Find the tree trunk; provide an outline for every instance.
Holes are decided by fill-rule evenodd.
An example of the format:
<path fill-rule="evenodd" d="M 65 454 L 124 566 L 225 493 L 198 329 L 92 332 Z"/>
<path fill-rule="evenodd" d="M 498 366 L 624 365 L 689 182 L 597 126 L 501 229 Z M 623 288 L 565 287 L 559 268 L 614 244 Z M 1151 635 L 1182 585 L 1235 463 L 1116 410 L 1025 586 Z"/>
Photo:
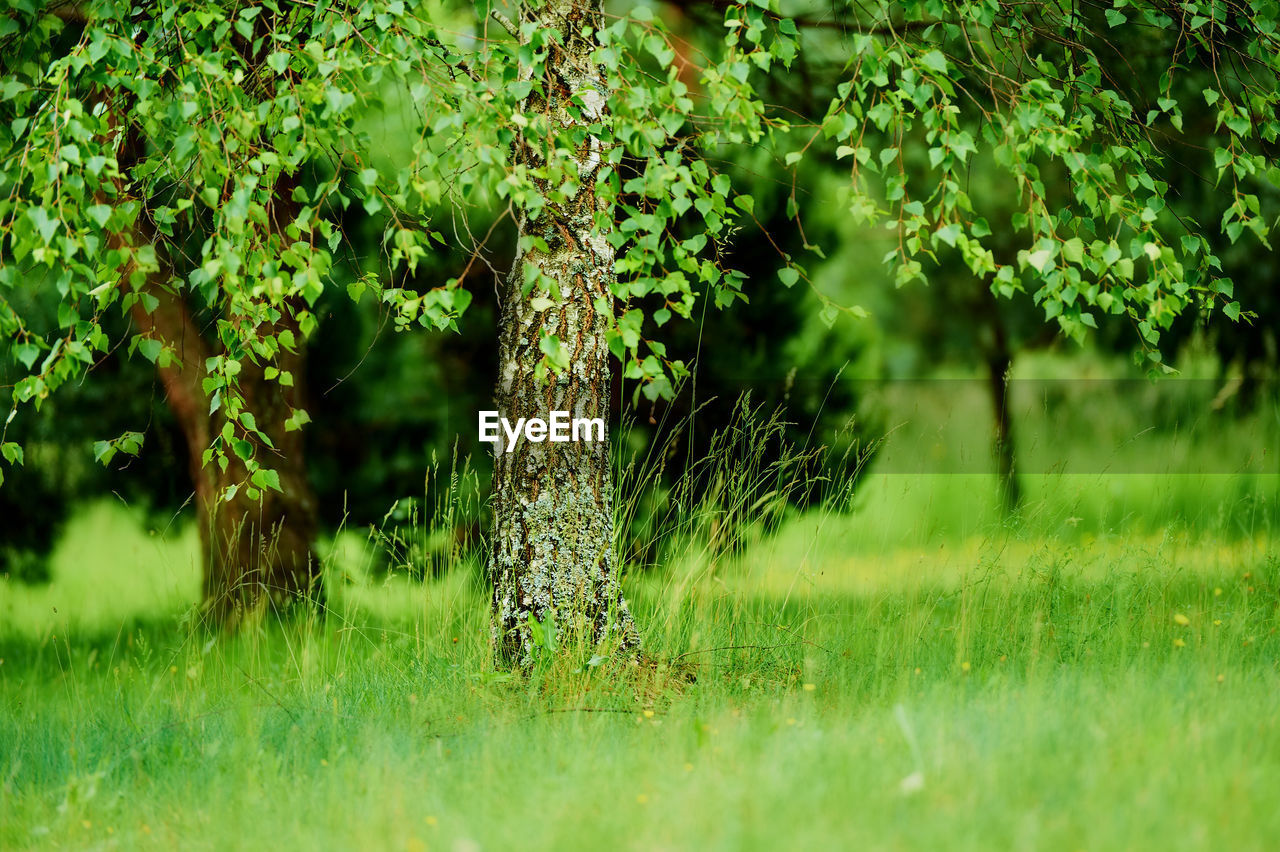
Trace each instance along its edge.
<path fill-rule="evenodd" d="M 317 504 L 306 474 L 301 432 L 284 430 L 291 407 L 300 407 L 299 390 L 304 379 L 304 355 L 282 353 L 277 366 L 292 373 L 295 385 L 286 389 L 264 379 L 262 368 L 247 363 L 239 376 L 248 409 L 279 451 L 264 458 L 279 475 L 282 493 L 264 490 L 261 502 L 250 500 L 241 488 L 232 500 L 218 503 L 218 495 L 229 485 L 246 479 L 244 468 L 234 461 L 222 472 L 214 464 L 204 465 L 202 458 L 221 422 L 209 413 L 210 403 L 202 387 L 205 360 L 211 353 L 181 296 L 160 285 L 148 283 L 145 291 L 159 301 L 151 313 L 138 301 L 131 310 L 140 333 L 159 339 L 174 350 L 179 361 L 157 368 L 169 405 L 183 433 L 188 455 L 188 471 L 192 479 L 204 562 L 202 607 L 213 625 L 232 628 L 249 612 L 266 603 L 280 611 L 299 598 L 322 599 L 318 562 L 311 548 L 317 525 Z M 258 453 L 271 452 L 261 446 Z"/>
<path fill-rule="evenodd" d="M 262 367 L 247 362 L 238 377 L 248 410 L 275 446 L 275 451 L 258 444 L 258 459 L 278 473 L 281 492 L 263 489 L 259 501 L 248 498 L 242 486 L 231 499 L 218 504 L 213 512 L 208 566 L 204 579 L 205 610 L 216 625 L 233 626 L 246 614 L 264 603 L 280 614 L 302 600 L 321 605 L 324 598 L 319 561 L 311 548 L 317 532 L 318 505 L 306 473 L 304 436 L 300 430 L 286 431 L 285 424 L 294 408 L 305 408 L 300 389 L 305 378 L 305 355 L 300 343 L 295 354 L 281 351 L 274 365 L 293 376 L 294 384 L 288 388 L 265 378 Z M 225 471 L 218 471 L 218 490 L 247 479 L 247 471 L 233 458 Z M 303 336 L 292 326 L 299 342 Z"/>
<path fill-rule="evenodd" d="M 208 411 L 210 405 L 201 386 L 204 375 L 204 364 L 209 355 L 209 347 L 199 333 L 182 298 L 149 280 L 144 286 L 144 292 L 157 299 L 157 306 L 149 313 L 141 300 L 135 301 L 131 309 L 131 315 L 140 334 L 159 340 L 172 349 L 178 361 L 158 367 L 157 372 L 165 391 L 166 401 L 183 434 L 188 459 L 188 472 L 192 481 L 203 553 L 208 553 L 211 539 L 209 519 L 217 488 L 213 469 L 202 465 L 202 453 L 211 443 L 213 423 Z"/>
<path fill-rule="evenodd" d="M 1015 452 L 1008 400 L 1008 371 L 1011 363 L 1008 358 L 991 357 L 988 361 L 988 372 L 995 423 L 993 450 L 996 457 L 998 482 L 1003 508 L 1007 514 L 1017 509 L 1021 500 L 1020 488 L 1015 469 Z"/>
<path fill-rule="evenodd" d="M 620 591 L 613 541 L 613 485 L 608 436 L 603 442 L 531 443 L 519 438 L 509 453 L 502 437 L 496 446 L 492 494 L 493 527 L 489 568 L 494 587 L 492 605 L 495 656 L 500 666 L 528 666 L 541 652 L 574 645 L 593 648 L 603 644 L 623 652 L 638 649 L 639 636 Z M 610 395 L 610 356 L 605 335 L 612 319 L 614 251 L 607 239 L 613 213 L 598 196 L 600 141 L 589 135 L 575 157 L 581 188 L 574 199 L 563 204 L 549 202 L 536 219 L 521 217 L 522 250 L 504 287 L 499 332 L 499 377 L 495 394 L 499 414 L 514 423 L 519 418 L 549 418 L 552 411 L 569 411 L 574 418 L 607 418 Z M 597 45 L 584 29 L 598 30 L 602 17 L 599 3 L 556 0 L 522 7 L 522 19 L 542 30 L 555 29 L 562 35 L 563 45 L 551 45 L 543 71 L 545 98 L 535 93 L 525 105 L 525 115 L 545 115 L 554 127 L 567 129 L 609 119 L 604 75 L 588 58 Z M 542 151 L 555 146 L 532 133 L 515 144 L 516 163 L 543 166 Z M 541 342 L 551 334 L 559 340 L 569 360 L 568 369 L 546 371 Z M 559 290 L 543 286 L 526 295 L 521 288 L 532 270 L 555 281 Z M 566 106 L 574 96 L 582 106 L 580 116 L 571 115 Z M 542 239 L 548 249 L 527 247 L 530 235 Z M 532 298 L 540 296 L 551 304 L 537 311 Z"/>
<path fill-rule="evenodd" d="M 1003 511 L 1008 515 L 1016 511 L 1021 501 L 1021 492 L 1015 468 L 1015 448 L 1008 394 L 1009 373 L 1012 362 L 1006 329 L 993 295 L 989 305 L 989 314 L 992 336 L 992 344 L 986 359 L 994 422 L 993 451 L 997 466 L 998 484 Z"/>

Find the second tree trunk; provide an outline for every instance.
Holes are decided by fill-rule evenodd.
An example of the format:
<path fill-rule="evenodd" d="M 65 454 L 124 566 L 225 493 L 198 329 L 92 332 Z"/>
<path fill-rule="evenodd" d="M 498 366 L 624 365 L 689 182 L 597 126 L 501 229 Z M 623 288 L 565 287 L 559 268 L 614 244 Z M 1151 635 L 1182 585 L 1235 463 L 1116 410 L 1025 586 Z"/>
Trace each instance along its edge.
<path fill-rule="evenodd" d="M 204 465 L 201 458 L 221 424 L 209 412 L 209 400 L 203 390 L 204 363 L 210 352 L 182 297 L 161 286 L 148 286 L 147 292 L 158 300 L 150 313 L 136 302 L 132 312 L 139 331 L 170 346 L 179 360 L 158 369 L 169 407 L 184 435 L 200 533 L 203 567 L 203 612 L 214 626 L 232 628 L 248 613 L 268 604 L 279 612 L 301 598 L 323 599 L 318 563 L 312 548 L 317 526 L 317 503 L 306 474 L 302 433 L 284 429 L 292 408 L 300 406 L 296 390 L 304 380 L 304 355 L 282 353 L 277 367 L 292 374 L 295 386 L 286 388 L 264 378 L 262 367 L 247 362 L 239 377 L 247 408 L 278 449 L 261 460 L 278 472 L 282 492 L 264 491 L 261 501 L 249 500 L 242 487 L 230 501 L 217 502 L 224 487 L 244 480 L 245 470 L 233 461 L 223 473 L 214 464 Z"/>

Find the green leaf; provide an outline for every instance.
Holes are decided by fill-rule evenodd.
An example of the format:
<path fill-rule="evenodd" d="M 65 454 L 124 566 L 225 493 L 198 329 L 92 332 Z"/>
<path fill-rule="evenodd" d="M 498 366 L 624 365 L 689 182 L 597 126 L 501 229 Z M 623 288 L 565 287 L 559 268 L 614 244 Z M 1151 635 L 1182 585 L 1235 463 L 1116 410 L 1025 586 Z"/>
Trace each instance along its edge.
<path fill-rule="evenodd" d="M 795 285 L 799 279 L 799 273 L 794 267 L 788 266 L 780 269 L 778 273 L 778 277 L 783 285 L 789 288 Z"/>
<path fill-rule="evenodd" d="M 99 440 L 93 444 L 94 460 L 106 466 L 116 454 L 116 450 L 110 441 Z"/>
<path fill-rule="evenodd" d="M 24 461 L 24 455 L 23 448 L 17 442 L 5 442 L 0 445 L 0 454 L 2 454 L 5 460 L 14 465 L 23 465 Z"/>
<path fill-rule="evenodd" d="M 961 226 L 957 223 L 951 223 L 940 228 L 935 232 L 934 236 L 949 246 L 954 247 L 958 238 L 962 231 Z"/>
<path fill-rule="evenodd" d="M 39 348 L 33 343 L 27 342 L 15 346 L 15 355 L 17 359 L 25 368 L 30 369 L 39 355 Z"/>
<path fill-rule="evenodd" d="M 947 61 L 945 56 L 939 51 L 935 49 L 928 52 L 921 58 L 921 64 L 926 68 L 939 74 L 945 74 L 947 71 Z"/>
<path fill-rule="evenodd" d="M 539 342 L 539 347 L 549 363 L 558 370 L 566 370 L 570 367 L 569 355 L 556 335 L 550 334 L 542 337 Z"/>
<path fill-rule="evenodd" d="M 1062 253 L 1064 258 L 1069 262 L 1075 264 L 1079 264 L 1083 261 L 1084 249 L 1084 242 L 1079 238 L 1073 238 L 1062 244 Z"/>
<path fill-rule="evenodd" d="M 104 228 L 110 218 L 112 210 L 108 206 L 99 204 L 91 206 L 85 210 L 86 214 L 101 228 Z"/>
<path fill-rule="evenodd" d="M 152 338 L 140 338 L 138 341 L 138 350 L 150 363 L 155 364 L 160 354 L 163 350 L 163 342 Z"/>
<path fill-rule="evenodd" d="M 35 225 L 43 240 L 46 245 L 50 244 L 60 224 L 60 220 L 55 217 L 50 217 L 43 207 L 32 207 L 27 210 L 27 216 Z"/>
<path fill-rule="evenodd" d="M 279 476 L 278 472 L 272 469 L 260 468 L 251 475 L 251 482 L 259 488 L 273 490 L 277 492 L 282 492 Z"/>
<path fill-rule="evenodd" d="M 1042 249 L 1033 252 L 1029 252 L 1027 256 L 1027 263 L 1043 274 L 1052 257 L 1052 252 L 1046 249 Z"/>

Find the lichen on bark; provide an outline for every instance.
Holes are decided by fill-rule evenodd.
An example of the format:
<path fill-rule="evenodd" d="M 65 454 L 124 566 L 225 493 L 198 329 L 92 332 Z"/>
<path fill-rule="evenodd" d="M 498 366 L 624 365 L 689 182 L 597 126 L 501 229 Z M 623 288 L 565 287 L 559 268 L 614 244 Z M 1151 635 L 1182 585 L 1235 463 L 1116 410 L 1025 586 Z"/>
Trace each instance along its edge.
<path fill-rule="evenodd" d="M 608 435 L 604 442 L 519 443 L 508 453 L 500 441 L 496 447 L 492 498 L 493 522 L 489 568 L 494 589 L 492 602 L 495 656 L 499 666 L 528 666 L 546 647 L 529 622 L 553 620 L 562 645 L 583 643 L 629 653 L 639 648 L 639 635 L 620 590 L 613 540 L 613 487 Z M 574 197 L 562 202 L 549 199 L 537 216 L 521 215 L 522 249 L 503 288 L 496 401 L 500 415 L 509 419 L 542 417 L 557 409 L 582 417 L 608 417 L 611 369 L 607 337 L 613 311 L 614 250 L 607 238 L 613 213 L 598 191 L 602 160 L 600 137 L 588 131 L 579 147 L 563 154 L 574 162 L 548 165 L 545 152 L 566 149 L 525 133 L 514 143 L 514 160 L 537 173 L 546 166 L 569 165 L 581 185 Z M 602 15 L 599 3 L 552 2 L 522 6 L 522 21 L 561 34 L 538 70 L 542 85 L 523 105 L 524 114 L 544 116 L 555 137 L 608 120 L 608 91 L 604 73 L 591 59 Z M 568 358 L 568 368 L 546 372 L 541 341 L 554 334 Z M 556 285 L 527 294 L 523 288 L 531 271 Z"/>

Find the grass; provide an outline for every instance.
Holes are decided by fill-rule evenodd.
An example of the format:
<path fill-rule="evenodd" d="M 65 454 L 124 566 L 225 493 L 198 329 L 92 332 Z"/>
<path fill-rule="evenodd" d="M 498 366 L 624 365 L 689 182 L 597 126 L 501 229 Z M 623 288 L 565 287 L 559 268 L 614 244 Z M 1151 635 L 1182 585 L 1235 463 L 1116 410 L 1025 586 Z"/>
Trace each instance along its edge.
<path fill-rule="evenodd" d="M 491 670 L 485 591 L 466 567 L 420 583 L 374 571 L 361 535 L 339 535 L 328 552 L 332 610 L 325 620 L 256 624 L 234 638 L 210 639 L 189 624 L 198 586 L 195 536 L 189 529 L 151 532 L 119 505 L 95 505 L 76 518 L 55 555 L 52 584 L 31 588 L 0 581 L 0 849 L 91 848 L 504 849 L 508 848 L 1273 849 L 1280 845 L 1280 723 L 1280 556 L 1276 475 L 1042 474 L 1023 478 L 1027 499 L 1019 518 L 1001 518 L 990 476 L 869 473 L 856 493 L 856 511 L 787 514 L 771 535 L 747 520 L 727 531 L 719 522 L 785 476 L 737 461 L 711 473 L 704 503 L 677 491 L 673 530 L 649 518 L 662 542 L 656 566 L 626 580 L 653 665 L 589 665 L 585 654 L 521 678 Z"/>
<path fill-rule="evenodd" d="M 494 674 L 488 664 L 483 593 L 463 571 L 421 585 L 397 579 L 347 588 L 326 622 L 260 626 L 235 639 L 210 641 L 181 624 L 181 602 L 194 596 L 193 541 L 152 538 L 117 510 L 100 508 L 80 518 L 57 556 L 55 584 L 35 592 L 4 586 L 5 637 L 0 643 L 0 848 L 652 848 L 826 848 L 1273 848 L 1280 836 L 1280 729 L 1274 711 L 1280 680 L 1279 560 L 1271 539 L 1257 534 L 1210 540 L 1190 532 L 1144 537 L 995 529 L 884 548 L 870 515 L 806 517 L 715 565 L 691 557 L 631 582 L 631 594 L 656 658 L 684 656 L 665 668 L 580 667 L 517 680 Z M 106 565 L 74 550 L 93 533 L 96 547 L 130 555 L 130 564 Z M 159 565 L 193 566 L 165 575 Z"/>

